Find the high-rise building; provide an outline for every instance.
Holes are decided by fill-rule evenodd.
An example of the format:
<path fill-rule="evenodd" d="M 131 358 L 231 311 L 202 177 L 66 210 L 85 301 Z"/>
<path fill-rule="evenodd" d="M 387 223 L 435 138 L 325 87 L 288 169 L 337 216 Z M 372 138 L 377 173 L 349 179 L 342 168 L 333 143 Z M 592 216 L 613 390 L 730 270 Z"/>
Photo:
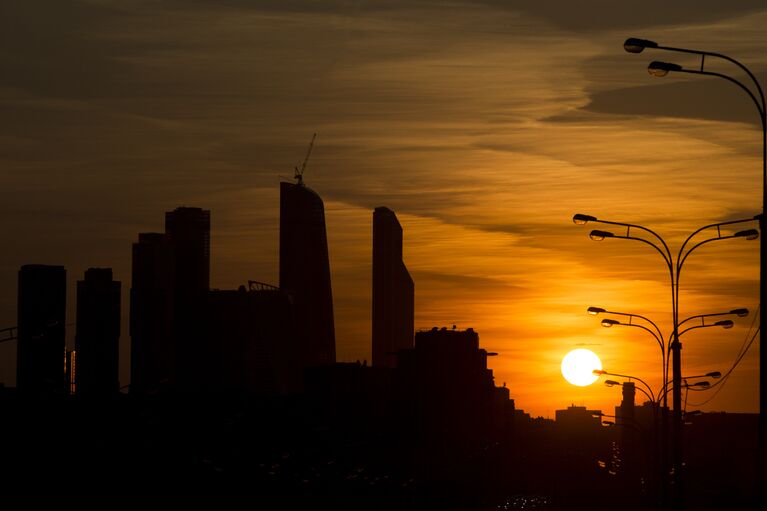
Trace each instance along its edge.
<path fill-rule="evenodd" d="M 65 367 L 66 271 L 64 266 L 33 265 L 23 265 L 19 272 L 18 291 L 17 389 L 24 392 L 66 392 Z"/>
<path fill-rule="evenodd" d="M 191 390 L 202 373 L 201 361 L 198 356 L 202 341 L 200 327 L 204 304 L 210 283 L 210 211 L 194 207 L 180 207 L 165 214 L 165 227 L 166 235 L 172 247 L 174 264 L 173 293 L 173 338 L 175 366 L 175 374 L 174 383 L 181 389 Z"/>
<path fill-rule="evenodd" d="M 635 398 L 636 392 L 635 383 L 630 381 L 622 382 L 622 400 L 618 411 L 616 411 L 616 417 L 623 423 L 633 423 L 635 418 Z"/>
<path fill-rule="evenodd" d="M 414 283 L 402 259 L 402 228 L 393 211 L 384 207 L 379 207 L 374 210 L 373 221 L 373 242 L 372 357 L 373 365 L 392 367 L 396 366 L 396 353 L 402 349 L 412 348 L 414 331 Z"/>
<path fill-rule="evenodd" d="M 174 248 L 175 272 L 176 281 L 175 285 L 176 293 L 182 301 L 191 296 L 203 296 L 208 291 L 210 283 L 210 232 L 211 226 L 210 211 L 194 207 L 180 207 L 165 213 L 165 231 L 167 236 Z"/>
<path fill-rule="evenodd" d="M 112 268 L 91 268 L 85 271 L 84 280 L 77 281 L 77 305 L 75 347 L 76 359 L 75 386 L 77 395 L 89 397 L 116 394 L 119 390 L 119 342 L 120 330 L 121 282 L 113 280 Z"/>
<path fill-rule="evenodd" d="M 291 393 L 300 390 L 303 376 L 302 368 L 296 366 L 294 359 L 298 350 L 294 333 L 295 324 L 290 296 L 277 288 L 259 283 L 251 282 L 248 288 L 242 286 L 237 290 L 211 290 L 206 299 L 204 322 L 204 340 L 198 353 L 204 366 L 203 373 L 193 385 L 195 389 L 210 391 L 244 391 L 255 394 L 266 395 Z"/>
<path fill-rule="evenodd" d="M 436 328 L 415 332 L 414 348 L 400 350 L 397 355 L 398 361 L 394 373 L 395 402 L 398 408 L 399 422 L 405 430 L 404 438 L 414 442 L 413 449 L 424 449 L 429 452 L 426 473 L 437 473 L 445 467 L 490 441 L 499 430 L 496 424 L 505 420 L 510 407 L 507 394 L 501 396 L 495 386 L 493 372 L 487 365 L 488 357 L 496 354 L 480 348 L 478 333 L 472 329 L 460 330 Z"/>
<path fill-rule="evenodd" d="M 290 294 L 293 299 L 298 341 L 300 352 L 296 353 L 296 361 L 303 367 L 335 362 L 335 340 L 330 270 L 323 201 L 317 193 L 300 183 L 295 184 L 282 182 L 280 186 L 280 288 Z"/>
<path fill-rule="evenodd" d="M 171 382 L 174 374 L 173 325 L 173 303 L 174 261 L 172 247 L 166 235 L 161 233 L 140 233 L 138 242 L 132 245 L 132 271 L 130 303 L 131 369 L 131 392 L 139 394 L 156 391 L 161 385 Z"/>

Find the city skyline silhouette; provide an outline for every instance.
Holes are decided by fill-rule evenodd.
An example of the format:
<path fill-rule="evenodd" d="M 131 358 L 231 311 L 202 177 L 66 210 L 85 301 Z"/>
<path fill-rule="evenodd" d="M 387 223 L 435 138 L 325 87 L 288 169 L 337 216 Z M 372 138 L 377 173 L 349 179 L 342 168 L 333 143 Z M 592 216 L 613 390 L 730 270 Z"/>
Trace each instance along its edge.
<path fill-rule="evenodd" d="M 518 489 L 522 498 L 585 498 L 605 484 L 607 500 L 638 493 L 637 508 L 682 494 L 663 484 L 662 465 L 691 464 L 685 481 L 716 505 L 752 502 L 751 432 L 759 404 L 760 259 L 756 215 L 762 210 L 760 126 L 747 96 L 725 80 L 673 71 L 659 80 L 657 58 L 702 71 L 700 56 L 623 51 L 627 36 L 733 55 L 767 84 L 767 8 L 755 0 L 628 4 L 548 2 L 317 2 L 34 0 L 3 4 L 0 98 L 0 182 L 5 193 L 0 224 L 5 250 L 0 251 L 0 393 L 6 412 L 16 417 L 7 431 L 29 441 L 48 420 L 85 445 L 77 470 L 112 465 L 108 453 L 133 462 L 156 455 L 155 476 L 165 463 L 202 482 L 253 480 L 268 495 L 327 484 L 329 498 L 378 497 L 397 487 L 384 509 L 406 501 L 413 506 L 494 507 Z M 668 272 L 656 250 L 632 240 L 638 225 L 653 229 L 676 254 L 690 232 L 711 223 L 723 242 L 705 244 L 685 261 L 677 297 L 669 297 Z M 568 375 L 563 356 L 587 348 L 601 360 L 599 374 Z M 706 72 L 740 80 L 742 72 L 723 59 L 705 58 Z M 686 319 L 680 370 L 670 349 L 675 320 Z M 104 423 L 133 440 L 121 447 L 93 427 L 103 410 Z M 41 457 L 68 455 L 67 448 L 41 438 L 34 452 Z M 674 448 L 662 442 L 673 400 Z M 705 472 L 706 463 L 738 464 L 739 470 Z M 695 446 L 708 434 L 727 439 L 704 450 Z M 246 442 L 249 427 L 275 443 Z M 648 319 L 658 325 L 649 334 L 634 323 Z M 546 480 L 546 462 L 557 463 L 556 478 Z M 312 491 L 296 491 L 296 498 L 310 504 Z M 195 416 L 202 409 L 200 423 L 177 435 Z M 24 461 L 24 445 L 16 445 L 11 456 Z"/>
<path fill-rule="evenodd" d="M 560 405 L 546 396 L 565 395 L 568 401 L 606 409 L 613 395 L 595 387 L 576 389 L 562 380 L 557 362 L 580 343 L 598 345 L 604 363 L 630 373 L 652 374 L 655 353 L 638 332 L 607 331 L 584 315 L 588 306 L 641 312 L 665 325 L 671 323 L 660 264 L 638 247 L 593 244 L 569 220 L 577 212 L 652 226 L 676 246 L 690 230 L 709 222 L 752 216 L 758 212 L 756 128 L 748 100 L 718 81 L 671 76 L 659 81 L 647 75 L 643 58 L 626 54 L 620 46 L 630 32 L 660 41 L 710 42 L 712 49 L 736 55 L 762 76 L 761 5 L 752 1 L 707 6 L 644 4 L 642 9 L 602 5 L 579 10 L 556 2 L 550 7 L 459 4 L 438 13 L 416 6 L 364 4 L 353 10 L 333 3 L 321 11 L 299 2 L 292 6 L 197 3 L 186 8 L 174 3 L 145 10 L 131 4 L 110 11 L 110 2 L 72 2 L 54 5 L 38 0 L 26 6 L 7 5 L 4 18 L 21 20 L 8 34 L 5 147 L 0 167 L 9 197 L 0 223 L 13 247 L 0 255 L 0 326 L 14 326 L 17 269 L 26 263 L 59 264 L 68 268 L 68 304 L 74 304 L 75 279 L 90 267 L 110 267 L 123 284 L 122 303 L 127 305 L 130 256 L 126 248 L 138 232 L 162 231 L 161 213 L 185 204 L 213 210 L 211 285 L 232 290 L 249 279 L 278 284 L 278 181 L 302 163 L 311 134 L 319 133 L 306 169 L 306 181 L 326 202 L 338 360 L 371 360 L 370 209 L 389 206 L 408 229 L 404 258 L 417 285 L 415 328 L 446 324 L 476 328 L 498 357 L 492 361 L 500 381 L 537 381 L 518 396 L 535 415 L 551 417 Z M 722 244 L 692 257 L 682 290 L 689 315 L 739 307 L 757 311 L 757 257 L 752 245 Z M 726 371 L 750 327 L 741 321 L 727 335 L 701 330 L 685 348 L 690 369 Z M 751 352 L 706 410 L 756 411 L 757 366 Z M 0 343 L 0 381 L 15 381 L 14 346 Z M 220 21 L 205 41 L 190 34 L 204 32 L 210 18 Z M 128 337 L 127 315 L 122 313 L 121 340 Z M 229 55 L 201 64 L 202 55 Z M 130 347 L 121 341 L 121 358 L 128 358 Z M 66 322 L 76 321 L 70 306 Z"/>

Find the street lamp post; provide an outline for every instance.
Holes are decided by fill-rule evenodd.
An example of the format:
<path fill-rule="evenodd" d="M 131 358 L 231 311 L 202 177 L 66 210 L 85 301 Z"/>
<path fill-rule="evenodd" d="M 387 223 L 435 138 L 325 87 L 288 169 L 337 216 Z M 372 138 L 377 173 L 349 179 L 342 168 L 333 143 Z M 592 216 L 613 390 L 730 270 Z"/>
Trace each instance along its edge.
<path fill-rule="evenodd" d="M 666 357 L 667 348 L 673 339 L 669 338 L 668 343 L 664 340 L 663 332 L 654 321 L 642 315 L 617 311 L 607 310 L 601 307 L 589 306 L 587 312 L 591 315 L 603 314 L 627 317 L 629 322 L 623 322 L 609 318 L 602 319 L 601 323 L 602 327 L 623 326 L 639 328 L 650 334 L 657 342 L 661 350 L 662 372 L 662 386 L 665 390 L 668 385 L 668 369 Z M 689 330 L 718 326 L 726 329 L 731 328 L 735 324 L 730 320 L 722 320 L 711 323 L 705 321 L 710 318 L 732 315 L 739 317 L 746 317 L 749 313 L 748 308 L 737 308 L 730 311 L 695 315 L 687 318 L 679 322 L 678 327 L 699 319 L 700 323 L 687 328 L 678 333 L 680 337 Z M 653 327 L 650 328 L 634 320 L 642 320 Z M 666 396 L 664 392 L 662 407 L 667 407 Z M 661 394 L 657 399 L 661 400 Z"/>
<path fill-rule="evenodd" d="M 648 67 L 648 71 L 652 76 L 662 77 L 671 72 L 678 72 L 711 76 L 722 78 L 736 85 L 750 97 L 758 111 L 762 133 L 762 205 L 761 214 L 757 216 L 761 232 L 764 232 L 767 225 L 767 216 L 765 216 L 765 206 L 767 202 L 767 105 L 762 87 L 752 72 L 743 64 L 735 59 L 723 54 L 698 50 L 663 46 L 653 41 L 636 38 L 629 38 L 624 43 L 624 49 L 630 53 L 640 53 L 646 48 L 700 56 L 700 67 L 696 69 L 687 69 L 677 64 L 654 61 Z M 759 379 L 759 474 L 761 486 L 765 484 L 767 465 L 767 372 L 765 368 L 767 360 L 767 351 L 761 343 L 761 325 L 765 324 L 765 314 L 764 305 L 766 300 L 765 263 L 767 259 L 767 241 L 763 236 L 760 242 L 760 313 L 759 320 L 760 330 Z M 752 84 L 752 88 L 732 77 L 725 74 L 705 70 L 706 57 L 711 57 L 729 62 L 747 74 Z"/>
<path fill-rule="evenodd" d="M 682 386 L 681 365 L 681 344 L 679 340 L 679 280 L 684 263 L 694 250 L 702 246 L 715 241 L 736 238 L 751 240 L 759 237 L 758 231 L 751 229 L 743 230 L 727 235 L 722 234 L 722 227 L 753 221 L 755 219 L 743 219 L 706 225 L 691 233 L 682 244 L 675 259 L 666 241 L 655 232 L 643 226 L 600 219 L 587 214 L 575 214 L 572 222 L 581 225 L 592 222 L 625 228 L 625 234 L 617 234 L 611 231 L 591 230 L 590 239 L 597 241 L 608 239 L 625 239 L 638 241 L 650 246 L 660 254 L 666 265 L 671 283 L 673 329 L 669 349 L 672 361 L 672 395 L 673 413 L 672 418 L 673 454 L 672 459 L 674 491 L 674 497 L 677 503 L 677 507 L 681 507 L 682 435 L 681 390 Z M 692 241 L 699 239 L 698 235 L 705 232 L 715 232 L 715 234 L 700 241 Z"/>
<path fill-rule="evenodd" d="M 651 466 L 655 467 L 652 472 L 653 487 L 656 491 L 660 490 L 659 497 L 660 508 L 664 508 L 665 498 L 667 488 L 665 482 L 667 461 L 665 435 L 660 435 L 658 428 L 658 411 L 664 402 L 669 391 L 668 382 L 665 382 L 657 394 L 653 393 L 651 387 L 643 380 L 635 376 L 609 372 L 605 370 L 594 369 L 592 373 L 598 376 L 614 376 L 628 379 L 632 385 L 632 389 L 641 391 L 648 399 L 651 406 L 653 425 L 652 430 L 652 444 L 655 448 L 651 449 L 652 461 Z M 687 391 L 692 390 L 707 390 L 710 386 L 709 381 L 700 381 L 688 384 L 688 380 L 704 378 L 712 378 L 716 379 L 721 377 L 721 371 L 712 371 L 705 374 L 689 376 L 683 376 L 681 387 Z M 604 384 L 609 387 L 626 385 L 627 383 L 611 380 L 605 380 Z M 701 413 L 698 411 L 684 412 L 684 416 Z M 661 455 L 659 459 L 657 449 L 660 445 Z M 635 386 L 633 381 L 639 382 L 643 386 Z M 662 414 L 664 426 L 666 414 Z M 594 414 L 603 415 L 600 411 Z M 665 404 L 662 409 L 665 410 Z"/>
<path fill-rule="evenodd" d="M 666 355 L 667 346 L 674 340 L 670 337 L 667 344 L 664 340 L 664 336 L 657 324 L 647 317 L 637 314 L 614 311 L 592 306 L 586 310 L 590 315 L 604 314 L 628 317 L 628 323 L 608 318 L 602 320 L 601 325 L 605 327 L 619 326 L 638 327 L 648 332 L 658 343 L 661 348 L 662 356 L 662 383 L 661 388 L 656 398 L 650 399 L 653 403 L 653 416 L 657 416 L 656 409 L 662 410 L 661 417 L 661 424 L 663 432 L 667 432 L 667 401 L 669 389 L 668 370 Z M 700 319 L 700 323 L 687 328 L 677 333 L 680 338 L 687 332 L 694 329 L 713 327 L 732 328 L 733 324 L 732 320 L 722 320 L 714 322 L 706 322 L 707 318 L 718 317 L 730 315 L 745 317 L 749 313 L 748 309 L 738 308 L 725 312 L 702 314 L 689 317 L 679 322 L 678 327 Z M 660 447 L 661 452 L 660 459 L 661 472 L 665 471 L 668 461 L 668 440 L 665 434 L 660 437 L 661 438 Z M 708 377 L 717 378 L 721 376 L 720 372 L 717 371 L 698 376 L 682 377 L 682 381 L 702 377 Z M 636 317 L 653 326 L 652 330 L 634 321 Z M 594 371 L 594 374 L 610 374 L 603 371 Z M 605 384 L 616 384 L 609 379 Z M 665 484 L 662 489 L 665 497 Z M 686 390 L 690 388 L 683 385 Z M 660 480 L 665 481 L 665 477 Z"/>
<path fill-rule="evenodd" d="M 664 385 L 667 380 L 666 349 L 666 344 L 664 341 L 662 332 L 658 325 L 650 319 L 642 315 L 609 310 L 599 307 L 591 307 L 586 310 L 590 315 L 604 314 L 620 316 L 629 318 L 627 323 L 608 318 L 602 319 L 601 325 L 608 328 L 616 325 L 633 327 L 642 329 L 648 333 L 655 339 L 659 346 L 661 352 L 662 372 L 662 378 Z M 652 326 L 652 329 L 639 323 L 635 322 L 635 319 L 641 320 Z"/>

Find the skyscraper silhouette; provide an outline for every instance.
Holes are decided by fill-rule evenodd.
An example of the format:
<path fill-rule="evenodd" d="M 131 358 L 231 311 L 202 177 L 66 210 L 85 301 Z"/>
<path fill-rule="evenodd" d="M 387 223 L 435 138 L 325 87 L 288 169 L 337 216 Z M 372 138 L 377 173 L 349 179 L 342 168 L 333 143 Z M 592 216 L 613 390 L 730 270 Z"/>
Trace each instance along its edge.
<path fill-rule="evenodd" d="M 66 387 L 65 376 L 65 323 L 66 301 L 66 271 L 64 266 L 32 265 L 23 265 L 19 271 L 18 290 L 18 315 L 17 388 L 24 392 L 64 392 Z"/>
<path fill-rule="evenodd" d="M 384 207 L 379 207 L 374 210 L 373 221 L 373 259 L 372 344 L 373 366 L 396 366 L 396 354 L 399 350 L 413 347 L 414 323 L 414 283 L 402 259 L 402 229 L 394 212 Z"/>
<path fill-rule="evenodd" d="M 140 394 L 157 390 L 160 384 L 170 382 L 174 374 L 174 361 L 172 320 L 173 316 L 173 287 L 174 263 L 172 247 L 166 235 L 161 233 L 140 233 L 138 242 L 132 245 L 132 270 L 130 304 L 131 367 L 131 392 Z"/>
<path fill-rule="evenodd" d="M 202 333 L 200 329 L 204 303 L 209 289 L 210 279 L 210 211 L 194 207 L 180 207 L 165 214 L 165 227 L 166 235 L 172 246 L 174 265 L 173 288 L 173 338 L 175 366 L 175 382 L 181 389 L 192 390 L 198 386 L 200 375 L 204 373 L 203 369 L 204 363 L 200 355 Z"/>
<path fill-rule="evenodd" d="M 470 328 L 466 330 L 452 330 L 435 328 L 416 332 L 414 347 L 397 352 L 397 367 L 393 371 L 397 406 L 400 411 L 400 422 L 405 428 L 405 438 L 411 438 L 430 452 L 425 458 L 424 474 L 435 474 L 461 459 L 465 460 L 467 455 L 489 440 L 496 429 L 494 423 L 503 419 L 494 413 L 505 413 L 506 406 L 499 407 L 499 395 L 494 383 L 493 371 L 487 365 L 488 357 L 496 355 L 480 348 L 478 333 Z"/>
<path fill-rule="evenodd" d="M 290 296 L 278 288 L 251 281 L 248 287 L 242 286 L 236 290 L 210 290 L 206 299 L 204 340 L 200 352 L 205 364 L 204 373 L 199 379 L 201 389 L 216 391 L 244 391 L 260 395 L 270 395 L 297 392 L 301 387 L 303 372 L 294 362 L 298 350 L 294 333 L 295 324 Z"/>
<path fill-rule="evenodd" d="M 208 291 L 210 282 L 210 211 L 194 207 L 180 207 L 165 213 L 165 227 L 166 235 L 174 247 L 175 270 L 175 285 L 176 293 L 182 304 L 187 297 L 202 296 Z"/>
<path fill-rule="evenodd" d="M 76 348 L 76 366 L 75 370 L 76 392 L 79 395 L 88 397 L 113 395 L 119 391 L 119 352 L 121 289 L 121 282 L 112 280 L 112 268 L 91 268 L 85 271 L 84 280 L 77 281 L 77 311 L 75 344 Z"/>
<path fill-rule="evenodd" d="M 298 344 L 301 348 L 296 360 L 302 367 L 335 362 L 335 341 L 331 281 L 323 201 L 318 194 L 300 183 L 295 184 L 282 182 L 280 186 L 280 288 L 293 296 Z"/>

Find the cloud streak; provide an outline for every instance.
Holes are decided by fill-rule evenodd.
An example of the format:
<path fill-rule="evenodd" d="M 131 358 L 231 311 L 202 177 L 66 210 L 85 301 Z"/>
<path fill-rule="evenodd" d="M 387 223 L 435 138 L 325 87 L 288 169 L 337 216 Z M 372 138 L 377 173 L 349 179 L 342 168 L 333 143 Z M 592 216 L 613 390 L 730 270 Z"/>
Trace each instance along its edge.
<path fill-rule="evenodd" d="M 570 223 L 574 212 L 651 225 L 676 245 L 699 224 L 753 213 L 748 204 L 758 205 L 758 154 L 746 104 L 723 84 L 684 82 L 638 85 L 644 64 L 621 51 L 618 30 L 646 28 L 648 34 L 684 44 L 705 40 L 764 68 L 764 14 L 750 1 L 685 10 L 689 5 L 645 4 L 641 14 L 622 4 L 600 3 L 593 7 L 557 2 L 553 9 L 540 3 L 260 2 L 42 1 L 2 4 L 0 17 L 14 21 L 0 37 L 0 116 L 0 178 L 7 194 L 0 208 L 0 228 L 15 245 L 0 254 L 0 325 L 14 324 L 16 269 L 25 262 L 66 264 L 71 288 L 89 265 L 113 266 L 127 294 L 130 271 L 130 244 L 138 232 L 162 229 L 162 213 L 184 203 L 213 209 L 213 286 L 228 289 L 249 279 L 277 282 L 278 181 L 301 160 L 312 132 L 320 132 L 305 179 L 326 201 L 340 359 L 370 359 L 370 273 L 372 208 L 383 204 L 396 210 L 405 231 L 405 260 L 416 280 L 417 325 L 475 327 L 486 347 L 502 354 L 492 362 L 498 381 L 507 381 L 519 406 L 537 414 L 586 399 L 605 409 L 615 398 L 597 389 L 574 389 L 557 374 L 560 357 L 575 344 L 596 344 L 611 365 L 653 371 L 652 354 L 631 336 L 624 344 L 605 340 L 605 332 L 583 312 L 589 304 L 634 308 L 667 320 L 667 286 L 654 254 L 626 244 L 590 242 L 587 230 Z M 690 263 L 684 300 L 691 311 L 715 309 L 723 301 L 754 307 L 757 257 L 753 248 L 741 244 L 713 249 Z M 745 391 L 727 397 L 732 410 L 753 409 L 753 394 Z M 0 380 L 13 382 L 13 364 L 2 362 Z M 748 43 L 731 42 L 735 30 L 747 34 Z M 13 361 L 13 354 L 0 351 L 2 361 Z M 703 334 L 700 346 L 716 342 Z M 721 105 L 708 112 L 700 103 Z M 71 291 L 68 315 L 75 316 Z M 123 331 L 123 355 L 129 339 Z M 525 382 L 541 381 L 537 390 Z"/>

